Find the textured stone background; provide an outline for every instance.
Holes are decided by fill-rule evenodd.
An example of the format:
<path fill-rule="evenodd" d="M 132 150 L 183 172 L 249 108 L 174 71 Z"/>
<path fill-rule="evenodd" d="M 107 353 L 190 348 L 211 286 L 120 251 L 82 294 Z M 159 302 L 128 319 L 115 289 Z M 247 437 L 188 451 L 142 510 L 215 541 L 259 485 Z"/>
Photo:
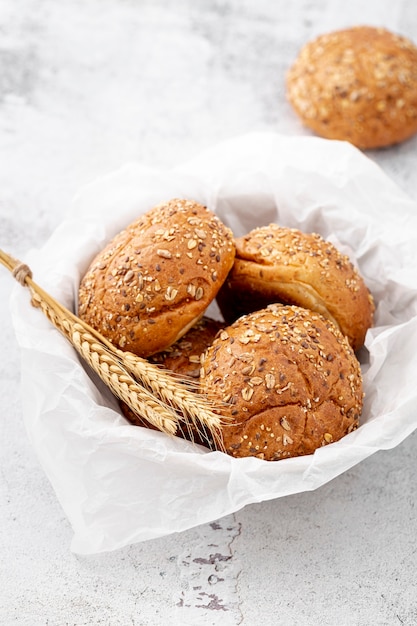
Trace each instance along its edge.
<path fill-rule="evenodd" d="M 18 256 L 42 244 L 67 214 L 73 194 L 82 184 L 131 160 L 166 168 L 189 158 L 219 140 L 257 129 L 291 134 L 306 134 L 285 100 L 284 73 L 304 42 L 321 32 L 360 23 L 384 25 L 417 41 L 417 12 L 413 0 L 350 1 L 330 0 L 206 0 L 67 0 L 1 0 L 0 11 L 0 246 Z M 416 434 L 392 451 L 380 452 L 317 491 L 250 506 L 216 523 L 93 558 L 76 556 L 69 551 L 72 531 L 31 448 L 22 424 L 19 357 L 7 303 L 13 283 L 5 271 L 0 271 L 0 472 L 0 623 L 5 626 L 182 625 L 276 624 L 302 626 L 415 626 L 417 622 L 416 490 L 415 483 Z M 399 146 L 369 154 L 403 190 L 417 200 L 417 137 Z"/>

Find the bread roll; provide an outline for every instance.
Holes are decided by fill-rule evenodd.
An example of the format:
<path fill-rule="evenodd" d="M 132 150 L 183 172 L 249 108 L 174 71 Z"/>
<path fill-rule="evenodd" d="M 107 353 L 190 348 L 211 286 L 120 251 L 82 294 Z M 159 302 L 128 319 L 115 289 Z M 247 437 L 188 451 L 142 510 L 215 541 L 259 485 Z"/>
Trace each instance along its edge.
<path fill-rule="evenodd" d="M 374 308 L 373 300 L 362 278 L 347 257 L 343 255 L 330 243 L 317 234 L 305 234 L 298 230 L 272 224 L 252 230 L 244 237 L 236 239 L 236 255 L 234 265 L 217 297 L 219 307 L 226 321 L 230 323 L 243 314 L 254 311 L 274 302 L 293 304 L 308 308 L 323 315 L 334 323 L 348 338 L 355 352 L 362 346 L 368 329 L 372 324 Z"/>
<path fill-rule="evenodd" d="M 182 336 L 197 322 L 216 295 L 233 263 L 235 251 L 232 233 L 215 215 L 205 207 L 191 200 L 173 199 L 152 209 L 121 232 L 95 257 L 81 282 L 79 290 L 79 316 L 117 346 L 141 356 L 146 357 L 167 348 Z"/>
<path fill-rule="evenodd" d="M 198 379 L 200 374 L 201 355 L 212 343 L 216 335 L 225 326 L 222 322 L 203 316 L 184 336 L 168 348 L 149 357 L 150 362 L 160 365 L 174 373 L 179 375 L 184 378 Z"/>
<path fill-rule="evenodd" d="M 221 406 L 221 413 L 231 421 L 223 426 L 223 438 L 226 452 L 235 457 L 254 456 L 268 461 L 312 453 L 319 447 L 338 440 L 357 427 L 363 400 L 362 380 L 360 366 L 347 340 L 332 323 L 321 316 L 301 307 L 280 305 L 275 304 L 241 318 L 221 332 L 208 349 L 202 361 L 200 389 Z"/>
<path fill-rule="evenodd" d="M 366 26 L 361 26 L 325 34 L 306 44 L 302 49 L 287 75 L 287 94 L 290 102 L 305 125 L 322 137 L 333 139 L 346 140 L 363 149 L 383 147 L 403 141 L 417 132 L 417 47 L 406 38 L 383 29 Z"/>
<path fill-rule="evenodd" d="M 200 374 L 201 358 L 206 349 L 211 345 L 219 331 L 223 328 L 224 324 L 220 322 L 204 316 L 184 336 L 165 351 L 157 353 L 149 357 L 150 361 L 181 377 L 180 380 L 198 382 Z M 185 424 L 179 423 L 179 427 L 183 426 L 183 431 L 179 430 L 178 435 L 211 448 L 215 446 L 212 435 L 201 427 L 197 429 L 192 423 L 185 429 Z M 155 429 L 151 424 L 135 413 L 123 401 L 119 401 L 122 413 L 131 424 L 148 428 Z M 191 391 L 197 391 L 198 387 L 191 387 Z"/>

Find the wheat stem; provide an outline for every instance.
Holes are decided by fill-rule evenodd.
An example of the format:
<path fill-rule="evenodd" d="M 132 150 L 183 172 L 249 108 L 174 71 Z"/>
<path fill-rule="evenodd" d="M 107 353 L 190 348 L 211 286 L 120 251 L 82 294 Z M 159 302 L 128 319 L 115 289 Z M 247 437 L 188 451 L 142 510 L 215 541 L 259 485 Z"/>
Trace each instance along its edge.
<path fill-rule="evenodd" d="M 223 449 L 221 433 L 221 426 L 224 419 L 217 414 L 208 399 L 192 391 L 186 380 L 176 377 L 152 363 L 131 353 L 120 351 L 98 332 L 59 303 L 32 280 L 32 274 L 29 267 L 0 250 L 0 262 L 7 267 L 21 284 L 28 287 L 31 293 L 33 305 L 40 308 L 53 325 L 67 338 L 82 357 L 119 399 L 123 400 L 132 410 L 158 429 L 169 434 L 175 434 L 178 429 L 187 430 L 192 440 L 193 427 L 202 434 L 209 433 L 213 439 L 216 448 Z"/>
<path fill-rule="evenodd" d="M 76 317 L 55 301 L 47 294 L 31 279 L 27 279 L 34 306 L 38 306 L 56 328 L 67 337 L 77 351 L 119 399 L 123 400 L 132 410 L 158 429 L 168 434 L 175 434 L 177 429 L 177 415 L 160 400 L 154 396 L 136 380 L 135 380 L 106 346 L 88 332 Z"/>

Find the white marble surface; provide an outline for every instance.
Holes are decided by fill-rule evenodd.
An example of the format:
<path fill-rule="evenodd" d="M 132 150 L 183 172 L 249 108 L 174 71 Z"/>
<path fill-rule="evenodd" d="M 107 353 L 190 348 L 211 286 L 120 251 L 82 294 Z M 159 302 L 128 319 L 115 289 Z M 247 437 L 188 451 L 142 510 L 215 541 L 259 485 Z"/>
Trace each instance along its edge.
<path fill-rule="evenodd" d="M 218 141 L 253 130 L 268 130 L 291 134 L 306 134 L 285 101 L 284 73 L 302 44 L 313 36 L 327 30 L 360 23 L 384 25 L 417 41 L 417 13 L 413 0 L 349 1 L 332 0 L 258 1 L 128 0 L 1 0 L 0 11 L 0 247 L 19 257 L 43 243 L 68 213 L 72 196 L 82 184 L 131 160 L 168 168 Z M 0 366 L 0 624 L 24 626 L 147 625 L 178 624 L 202 625 L 269 624 L 308 626 L 414 626 L 417 622 L 417 526 L 415 468 L 417 439 L 415 433 L 392 451 L 378 453 L 318 490 L 251 506 L 214 523 L 98 556 L 79 557 L 68 550 L 73 533 L 33 452 L 22 423 L 19 355 L 7 304 L 14 281 L 0 268 L 1 361 Z M 401 145 L 369 154 L 398 185 L 417 201 L 417 137 Z"/>

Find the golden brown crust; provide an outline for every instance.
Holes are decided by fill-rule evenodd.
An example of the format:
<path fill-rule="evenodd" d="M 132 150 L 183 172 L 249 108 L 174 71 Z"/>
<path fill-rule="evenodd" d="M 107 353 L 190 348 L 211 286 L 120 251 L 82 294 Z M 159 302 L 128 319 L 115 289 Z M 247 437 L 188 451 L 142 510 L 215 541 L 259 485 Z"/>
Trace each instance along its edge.
<path fill-rule="evenodd" d="M 202 356 L 206 349 L 211 345 L 219 331 L 224 327 L 224 323 L 203 316 L 184 336 L 165 351 L 157 353 L 149 357 L 150 361 L 180 376 L 183 381 L 190 380 L 197 382 L 200 375 L 200 368 Z M 212 447 L 213 443 L 210 433 L 197 429 L 192 423 L 189 428 L 178 432 L 178 436 L 188 439 L 200 444 Z M 118 401 L 123 414 L 131 424 L 157 430 L 151 424 L 132 411 L 123 401 Z M 197 391 L 197 386 L 189 389 Z"/>
<path fill-rule="evenodd" d="M 194 201 L 175 199 L 157 206 L 134 222 L 120 233 L 96 256 L 82 280 L 79 289 L 79 316 L 119 347 L 145 357 L 166 348 L 176 341 L 195 324 L 215 297 L 233 263 L 235 251 L 232 233 L 210 210 Z"/>
<path fill-rule="evenodd" d="M 417 132 L 417 47 L 406 38 L 381 28 L 359 26 L 323 35 L 305 45 L 287 74 L 287 97 L 304 124 L 321 136 L 332 139 L 346 140 L 363 149 L 381 147 L 400 142 L 410 137 Z"/>
<path fill-rule="evenodd" d="M 372 298 L 362 278 L 347 256 L 343 255 L 331 244 L 315 233 L 305 234 L 298 230 L 271 224 L 267 226 L 256 228 L 245 236 L 236 240 L 236 255 L 234 265 L 217 297 L 219 306 L 226 321 L 231 322 L 240 315 L 254 311 L 274 302 L 294 304 L 310 309 L 323 315 L 337 325 L 348 338 L 355 352 L 362 346 L 368 329 L 372 324 L 374 305 Z"/>
<path fill-rule="evenodd" d="M 207 348 L 211 345 L 217 334 L 224 326 L 222 322 L 203 316 L 185 335 L 166 350 L 155 354 L 149 357 L 149 361 L 162 366 L 172 372 L 185 378 L 198 379 L 200 374 L 201 357 Z"/>
<path fill-rule="evenodd" d="M 362 408 L 363 392 L 360 366 L 347 340 L 330 322 L 319 315 L 300 307 L 275 304 L 241 318 L 221 332 L 207 351 L 202 365 L 200 389 L 222 405 L 222 413 L 231 421 L 223 426 L 223 439 L 227 453 L 235 457 L 254 456 L 268 461 L 312 453 L 319 447 L 338 440 L 357 427 Z"/>

